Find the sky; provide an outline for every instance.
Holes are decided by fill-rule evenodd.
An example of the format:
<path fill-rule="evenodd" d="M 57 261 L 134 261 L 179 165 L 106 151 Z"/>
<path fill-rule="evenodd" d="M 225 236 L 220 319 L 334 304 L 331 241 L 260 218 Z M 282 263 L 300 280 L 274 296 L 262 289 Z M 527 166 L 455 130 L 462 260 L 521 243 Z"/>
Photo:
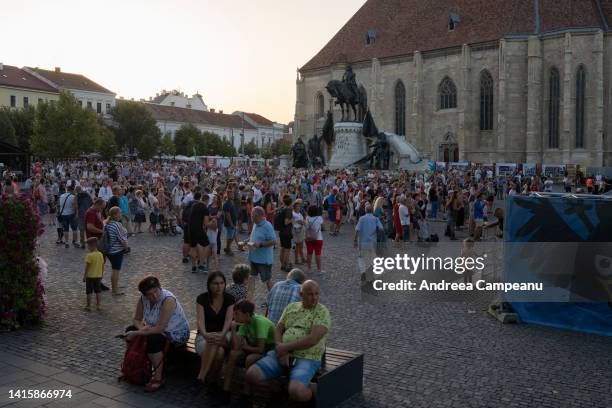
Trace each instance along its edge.
<path fill-rule="evenodd" d="M 29 66 L 51 69 L 61 67 L 62 71 L 82 74 L 125 98 L 147 99 L 163 89 L 178 89 L 190 95 L 199 92 L 208 106 L 229 113 L 237 110 L 258 113 L 276 122 L 287 123 L 294 117 L 296 70 L 314 56 L 339 30 L 363 4 L 366 0 L 228 0 L 224 1 L 196 0 L 105 0 L 101 1 L 45 0 L 0 0 L 0 54 L 0 62 L 18 67 Z"/>

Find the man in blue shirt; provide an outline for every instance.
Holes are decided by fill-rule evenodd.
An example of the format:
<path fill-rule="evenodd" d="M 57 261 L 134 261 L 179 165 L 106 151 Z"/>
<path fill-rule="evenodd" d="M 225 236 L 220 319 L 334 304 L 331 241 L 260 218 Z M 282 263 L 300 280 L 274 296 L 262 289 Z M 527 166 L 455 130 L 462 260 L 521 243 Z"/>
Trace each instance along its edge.
<path fill-rule="evenodd" d="M 482 233 L 482 229 L 484 222 L 484 215 L 485 203 L 482 199 L 482 193 L 479 193 L 477 196 L 473 206 L 473 217 L 475 226 L 474 233 L 474 239 L 479 240 Z"/>
<path fill-rule="evenodd" d="M 258 206 L 253 208 L 252 213 L 252 217 L 254 225 L 248 243 L 242 243 L 242 246 L 248 246 L 249 250 L 248 258 L 251 266 L 251 276 L 248 282 L 248 292 L 251 299 L 255 299 L 255 277 L 259 275 L 262 282 L 266 284 L 268 291 L 272 288 L 271 273 L 273 261 L 273 246 L 275 245 L 276 235 L 272 224 L 266 220 L 264 208 Z"/>
<path fill-rule="evenodd" d="M 354 246 L 359 249 L 358 267 L 360 272 L 362 282 L 365 284 L 369 281 L 374 279 L 366 277 L 366 271 L 373 265 L 376 252 L 377 232 L 385 229 L 378 218 L 373 215 L 373 209 L 370 203 L 366 203 L 365 208 L 365 215 L 361 216 L 355 228 L 354 241 Z"/>

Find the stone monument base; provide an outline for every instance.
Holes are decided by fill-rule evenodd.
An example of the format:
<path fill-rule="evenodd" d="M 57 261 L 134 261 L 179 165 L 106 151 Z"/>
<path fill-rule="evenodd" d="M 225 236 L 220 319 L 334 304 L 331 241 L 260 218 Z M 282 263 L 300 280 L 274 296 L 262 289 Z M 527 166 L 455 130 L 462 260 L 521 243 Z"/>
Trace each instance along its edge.
<path fill-rule="evenodd" d="M 354 122 L 339 122 L 334 125 L 335 139 L 332 151 L 331 160 L 328 159 L 328 163 L 327 167 L 331 169 L 339 169 L 348 167 L 366 156 L 367 153 L 362 132 L 363 124 Z"/>

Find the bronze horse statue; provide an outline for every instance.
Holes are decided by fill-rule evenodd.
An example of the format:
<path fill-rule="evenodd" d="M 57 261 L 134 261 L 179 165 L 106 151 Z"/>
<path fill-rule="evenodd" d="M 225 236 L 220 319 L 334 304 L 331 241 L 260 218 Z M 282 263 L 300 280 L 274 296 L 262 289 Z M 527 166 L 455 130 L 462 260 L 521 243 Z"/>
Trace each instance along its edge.
<path fill-rule="evenodd" d="M 354 119 L 357 123 L 363 121 L 367 108 L 367 94 L 363 86 L 358 86 L 356 95 L 349 85 L 344 82 L 337 80 L 330 80 L 327 85 L 326 88 L 330 95 L 336 99 L 334 103 L 336 105 L 341 105 L 342 117 L 341 121 L 350 121 L 349 107 L 352 108 L 354 115 Z M 346 107 L 346 120 L 345 117 L 345 105 Z"/>

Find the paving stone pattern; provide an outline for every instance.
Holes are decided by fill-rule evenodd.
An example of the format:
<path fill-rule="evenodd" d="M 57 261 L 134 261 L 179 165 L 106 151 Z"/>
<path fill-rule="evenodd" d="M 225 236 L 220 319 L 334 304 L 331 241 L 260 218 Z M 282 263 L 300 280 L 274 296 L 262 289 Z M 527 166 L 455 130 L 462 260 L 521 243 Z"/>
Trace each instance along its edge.
<path fill-rule="evenodd" d="M 321 285 L 321 302 L 331 310 L 333 326 L 327 342 L 330 346 L 365 352 L 364 392 L 343 403 L 345 407 L 612 407 L 612 338 L 528 325 L 502 325 L 484 313 L 490 299 L 479 296 L 460 302 L 405 302 L 400 294 L 382 299 L 361 293 L 356 269 L 357 252 L 352 246 L 352 228 L 345 226 L 339 237 L 325 236 L 323 274 L 311 274 Z M 46 284 L 49 312 L 43 327 L 0 334 L 0 406 L 117 406 L 214 406 L 205 394 L 194 398 L 188 390 L 196 371 L 170 373 L 166 387 L 152 395 L 143 393 L 142 388 L 116 381 L 124 349 L 123 341 L 113 338 L 129 324 L 138 298 L 137 281 L 149 272 L 159 276 L 164 287 L 176 294 L 195 328 L 195 299 L 205 288 L 206 274 L 191 274 L 189 265 L 180 264 L 180 237 L 156 237 L 145 233 L 130 239 L 132 253 L 126 256 L 120 280 L 126 287 L 126 296 L 115 298 L 104 292 L 102 312 L 84 312 L 85 290 L 82 282 L 84 250 L 55 246 L 55 228 L 51 227 L 40 240 L 40 254 L 50 265 Z M 83 396 L 70 401 L 7 400 L 8 389 L 35 387 L 41 389 L 73 389 Z M 221 269 L 230 281 L 232 265 L 247 259 L 244 252 L 231 257 L 221 255 Z M 263 303 L 265 287 L 258 281 L 256 305 Z M 275 263 L 272 279 L 281 280 L 285 275 Z M 436 223 L 434 228 L 442 238 L 442 223 Z M 109 283 L 110 272 L 107 268 L 104 280 Z"/>

